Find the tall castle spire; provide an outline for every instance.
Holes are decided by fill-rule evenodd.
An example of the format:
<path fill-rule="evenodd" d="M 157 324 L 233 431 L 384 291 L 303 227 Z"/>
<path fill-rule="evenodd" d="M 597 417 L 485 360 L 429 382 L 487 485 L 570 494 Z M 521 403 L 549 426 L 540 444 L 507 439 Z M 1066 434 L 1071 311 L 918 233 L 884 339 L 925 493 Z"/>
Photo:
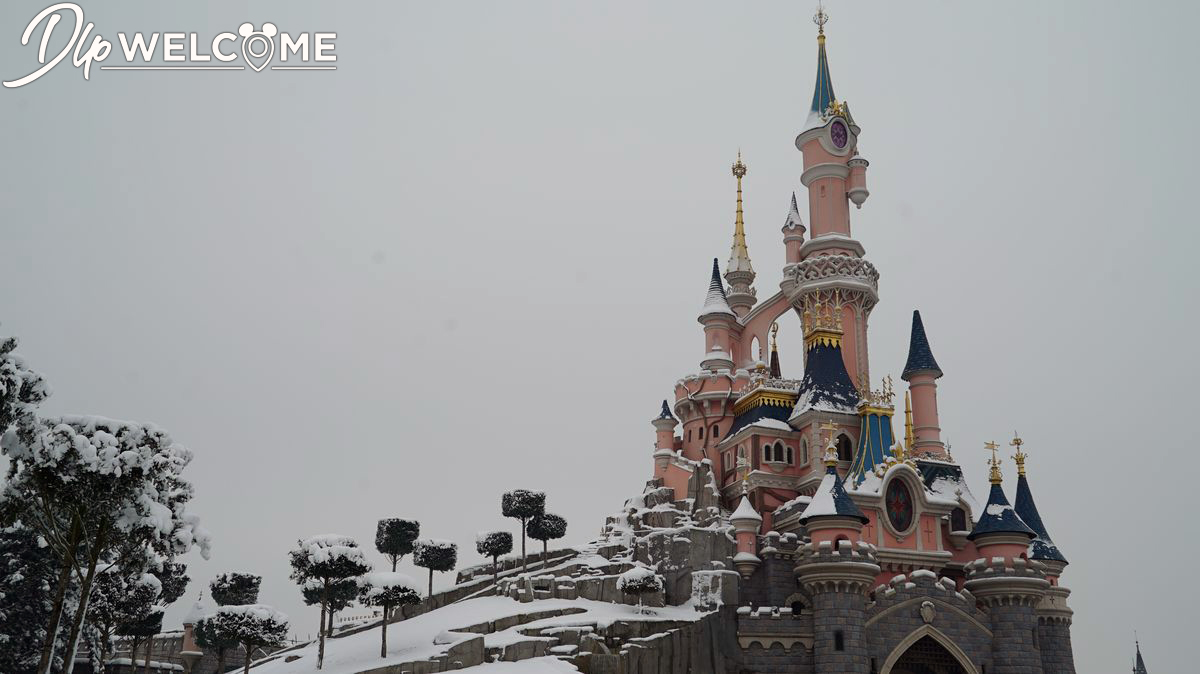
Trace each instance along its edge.
<path fill-rule="evenodd" d="M 812 20 L 819 26 L 818 39 L 818 56 L 816 80 L 813 98 L 809 114 L 815 113 L 819 116 L 824 115 L 826 111 L 836 100 L 830 75 L 825 45 L 824 25 L 828 22 L 829 16 L 822 7 L 818 9 Z"/>
<path fill-rule="evenodd" d="M 727 297 L 729 304 L 739 317 L 747 314 L 756 302 L 756 291 L 751 287 L 756 276 L 749 257 L 745 234 L 742 192 L 742 180 L 748 169 L 743 162 L 739 150 L 736 162 L 732 165 L 732 173 L 736 180 L 737 188 L 735 225 L 730 256 L 725 275 L 730 287 L 730 291 Z"/>

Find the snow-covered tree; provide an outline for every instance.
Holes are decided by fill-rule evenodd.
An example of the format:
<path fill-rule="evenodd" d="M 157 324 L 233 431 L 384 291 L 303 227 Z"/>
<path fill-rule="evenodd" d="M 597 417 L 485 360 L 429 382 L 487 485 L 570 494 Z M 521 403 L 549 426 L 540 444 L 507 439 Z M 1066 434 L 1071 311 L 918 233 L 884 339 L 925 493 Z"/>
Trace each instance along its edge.
<path fill-rule="evenodd" d="M 170 561 L 163 561 L 160 568 L 152 568 L 149 573 L 159 580 L 161 588 L 158 600 L 159 606 L 168 606 L 182 597 L 190 581 L 186 564 Z"/>
<path fill-rule="evenodd" d="M 146 674 L 149 674 L 153 642 L 153 637 L 162 631 L 163 609 L 155 607 L 151 609 L 148 613 L 141 617 L 121 625 L 117 633 L 131 638 L 131 672 L 136 670 L 136 659 L 138 647 L 141 643 L 146 642 L 145 663 L 144 667 Z"/>
<path fill-rule="evenodd" d="M 0 436 L 10 430 L 22 435 L 25 441 L 32 441 L 32 432 L 36 431 L 36 408 L 50 395 L 50 389 L 40 374 L 28 368 L 23 358 L 13 352 L 18 344 L 16 338 L 0 338 Z"/>
<path fill-rule="evenodd" d="M 414 543 L 419 536 L 419 525 L 418 521 L 399 518 L 386 518 L 378 521 L 375 546 L 377 550 L 388 558 L 391 563 L 392 571 L 395 571 L 398 563 L 404 556 L 412 551 Z"/>
<path fill-rule="evenodd" d="M 317 668 L 322 668 L 325 643 L 325 622 L 328 606 L 330 585 L 337 581 L 349 579 L 370 571 L 362 550 L 352 538 L 338 535 L 320 535 L 298 542 L 298 548 L 289 553 L 292 570 L 291 578 L 302 585 L 309 580 L 319 580 L 322 585 L 322 593 Z"/>
<path fill-rule="evenodd" d="M 432 598 L 432 580 L 434 571 L 442 572 L 454 570 L 457 559 L 457 547 L 455 543 L 446 540 L 430 539 L 416 541 L 414 548 L 414 561 L 415 565 L 429 570 L 428 594 Z"/>
<path fill-rule="evenodd" d="M 513 544 L 513 538 L 511 533 L 506 531 L 494 531 L 490 532 L 480 532 L 477 536 L 476 542 L 477 552 L 481 555 L 492 558 L 493 564 L 493 584 L 498 586 L 498 556 L 512 552 Z"/>
<path fill-rule="evenodd" d="M 58 631 L 68 587 L 77 583 L 80 600 L 69 631 L 64 659 L 67 673 L 74 667 L 74 652 L 83 624 L 97 569 L 102 562 L 134 551 L 147 557 L 157 567 L 199 544 L 203 557 L 208 555 L 209 537 L 186 507 L 193 494 L 192 486 L 180 475 L 193 456 L 165 432 L 152 425 L 81 416 L 68 416 L 36 420 L 34 429 L 7 432 L 0 441 L 0 448 L 9 460 L 8 478 L 0 495 L 0 512 L 7 521 L 19 520 L 42 536 L 62 566 L 55 587 L 54 606 L 47 623 L 47 635 Z M 38 672 L 47 674 L 53 655 L 53 641 L 48 637 L 43 646 Z"/>
<path fill-rule="evenodd" d="M 46 624 L 53 607 L 54 585 L 59 572 L 58 561 L 36 533 L 19 523 L 9 527 L 0 528 L 0 672 L 31 672 L 37 667 L 45 637 Z M 57 640 L 56 652 L 60 652 L 67 633 L 65 629 L 60 629 Z M 57 659 L 53 664 L 55 668 L 61 668 L 61 660 Z"/>
<path fill-rule="evenodd" d="M 269 606 L 256 604 L 242 605 L 220 606 L 215 613 L 203 619 L 208 630 L 223 635 L 244 647 L 246 655 L 243 674 L 249 674 L 253 649 L 281 645 L 286 638 L 289 617 Z"/>
<path fill-rule="evenodd" d="M 110 565 L 97 574 L 88 607 L 88 621 L 92 627 L 92 642 L 99 651 L 98 661 L 101 673 L 112 651 L 113 639 L 117 634 L 125 634 L 128 627 L 136 627 L 141 621 L 149 618 L 161 594 L 162 586 L 158 578 L 148 574 L 132 578 L 127 577 L 117 565 Z M 161 613 L 158 618 L 161 622 Z"/>
<path fill-rule="evenodd" d="M 548 541 L 564 537 L 567 529 L 567 522 L 563 517 L 552 513 L 542 513 L 533 517 L 526 526 L 529 537 L 543 542 L 543 561 L 548 553 Z"/>
<path fill-rule="evenodd" d="M 335 622 L 335 615 L 353 604 L 358 595 L 358 586 L 356 577 L 331 582 L 328 589 L 326 605 L 328 614 L 325 630 L 326 636 L 331 638 Z M 311 579 L 300 586 L 305 604 L 311 606 L 320 605 L 323 596 L 326 596 L 323 583 L 316 579 Z"/>
<path fill-rule="evenodd" d="M 529 519 L 544 512 L 545 502 L 545 492 L 518 489 L 507 492 L 502 495 L 502 516 L 519 519 L 521 523 L 521 538 L 522 570 L 527 572 L 526 547 L 526 525 Z"/>
<path fill-rule="evenodd" d="M 419 592 L 413 578 L 393 571 L 368 573 L 358 578 L 357 583 L 359 590 L 358 601 L 366 606 L 376 606 L 381 607 L 383 614 L 381 622 L 381 646 L 380 657 L 387 657 L 387 628 L 390 611 L 394 608 L 402 605 L 419 603 L 420 599 Z"/>
<path fill-rule="evenodd" d="M 663 579 L 651 569 L 647 567 L 639 565 L 623 573 L 618 577 L 617 584 L 618 590 L 625 594 L 636 595 L 638 599 L 638 609 L 640 614 L 642 608 L 642 599 L 645 594 L 651 594 L 663 591 Z"/>
<path fill-rule="evenodd" d="M 216 654 L 217 664 L 216 673 L 225 673 L 225 661 L 227 652 L 238 647 L 237 635 L 230 631 L 228 621 L 216 619 L 215 614 L 211 614 L 198 620 L 194 626 L 194 637 L 198 646 L 205 650 Z"/>
<path fill-rule="evenodd" d="M 235 605 L 248 605 L 257 603 L 262 578 L 258 575 L 238 572 L 227 572 L 218 575 L 210 582 L 209 587 L 210 596 L 218 606 Z"/>

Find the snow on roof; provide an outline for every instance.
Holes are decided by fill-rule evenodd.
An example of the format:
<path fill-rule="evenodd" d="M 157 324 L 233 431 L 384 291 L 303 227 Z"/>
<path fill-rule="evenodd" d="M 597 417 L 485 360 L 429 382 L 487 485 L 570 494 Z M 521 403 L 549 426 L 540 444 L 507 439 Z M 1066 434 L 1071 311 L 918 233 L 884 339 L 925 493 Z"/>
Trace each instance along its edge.
<path fill-rule="evenodd" d="M 734 313 L 728 304 L 722 280 L 721 281 L 718 260 L 714 257 L 712 275 L 709 288 L 701 314 L 701 316 L 712 314 L 725 314 L 734 315 Z"/>
<path fill-rule="evenodd" d="M 195 625 L 201 619 L 214 611 L 208 607 L 203 600 L 197 600 L 192 606 L 182 620 L 182 624 L 188 624 Z"/>
<path fill-rule="evenodd" d="M 802 523 L 813 517 L 826 516 L 832 516 L 853 517 L 866 522 L 866 518 L 846 492 L 843 484 L 835 469 L 830 466 L 800 519 Z"/>
<path fill-rule="evenodd" d="M 763 517 L 753 508 L 747 496 L 744 495 L 739 505 L 730 518 L 731 521 L 744 520 L 748 520 L 761 522 Z"/>
<path fill-rule="evenodd" d="M 794 429 L 786 422 L 771 418 L 764 417 L 753 422 L 749 425 L 768 429 L 788 431 L 794 431 Z"/>

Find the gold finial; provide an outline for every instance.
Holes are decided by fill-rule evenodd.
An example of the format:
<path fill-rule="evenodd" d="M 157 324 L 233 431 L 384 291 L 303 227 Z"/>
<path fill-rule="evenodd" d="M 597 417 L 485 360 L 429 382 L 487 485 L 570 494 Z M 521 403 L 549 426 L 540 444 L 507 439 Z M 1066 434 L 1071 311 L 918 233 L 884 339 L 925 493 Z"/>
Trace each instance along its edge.
<path fill-rule="evenodd" d="M 746 175 L 746 166 L 742 161 L 740 149 L 739 148 L 736 161 L 732 167 L 732 174 L 739 180 Z"/>
<path fill-rule="evenodd" d="M 1027 455 L 1023 453 L 1021 448 L 1024 442 L 1014 430 L 1014 437 L 1010 444 L 1016 448 L 1016 452 L 1012 457 L 1017 465 L 1018 471 L 1018 475 L 1022 477 L 1026 475 L 1025 470 L 1025 460 Z"/>
<path fill-rule="evenodd" d="M 774 322 L 772 325 L 770 330 L 771 334 L 771 352 L 777 352 L 777 334 L 779 330 L 779 326 L 777 322 Z"/>
<path fill-rule="evenodd" d="M 829 346 L 839 346 L 841 337 L 843 333 L 841 317 L 843 307 L 839 291 L 835 289 L 829 302 L 822 302 L 821 295 L 819 291 L 806 296 L 803 301 L 804 309 L 802 316 L 806 350 L 817 344 L 823 344 Z"/>
<path fill-rule="evenodd" d="M 991 467 L 989 477 L 990 484 L 1000 484 L 1002 481 L 1002 475 L 1000 469 L 1000 462 L 997 456 L 998 446 L 995 442 L 990 441 L 984 443 L 985 449 L 992 451 L 992 458 L 988 461 Z"/>
<path fill-rule="evenodd" d="M 743 495 L 748 493 L 748 478 L 751 465 L 748 459 L 743 455 L 739 454 L 736 463 L 736 469 L 741 473 L 742 491 Z"/>
<path fill-rule="evenodd" d="M 943 436 L 943 441 L 945 445 L 946 457 L 948 461 L 953 462 L 954 460 L 951 454 L 951 445 L 949 441 L 948 436 Z"/>
<path fill-rule="evenodd" d="M 829 15 L 823 8 L 823 3 L 819 3 L 818 9 L 816 13 L 813 17 L 813 21 L 819 28 L 819 38 L 823 42 L 824 32 L 824 25 L 829 21 Z"/>
<path fill-rule="evenodd" d="M 830 432 L 826 446 L 826 450 L 823 458 L 826 466 L 836 466 L 838 459 L 836 448 L 835 435 L 838 429 L 838 427 L 832 419 L 820 425 L 819 429 Z"/>
<path fill-rule="evenodd" d="M 913 419 L 911 404 L 910 394 L 907 390 L 905 393 L 905 446 L 911 452 L 915 443 Z"/>

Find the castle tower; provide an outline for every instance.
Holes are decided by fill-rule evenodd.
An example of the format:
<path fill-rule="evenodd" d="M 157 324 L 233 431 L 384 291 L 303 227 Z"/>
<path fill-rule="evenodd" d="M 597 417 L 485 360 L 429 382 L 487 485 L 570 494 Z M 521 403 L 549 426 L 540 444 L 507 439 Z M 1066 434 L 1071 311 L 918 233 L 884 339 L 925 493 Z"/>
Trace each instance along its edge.
<path fill-rule="evenodd" d="M 1037 607 L 1038 633 L 1041 658 L 1045 672 L 1074 672 L 1074 666 L 1070 630 L 1073 614 L 1067 603 L 1071 591 L 1059 583 L 1059 578 L 1068 562 L 1050 537 L 1035 504 L 1026 475 L 1025 462 L 1028 456 L 1021 450 L 1024 442 L 1017 436 L 1009 444 L 1017 449 L 1013 458 L 1018 468 L 1018 482 L 1014 507 L 1017 514 L 1036 534 L 1029 548 L 1031 559 L 1044 565 L 1046 577 L 1050 584 L 1045 596 Z"/>
<path fill-rule="evenodd" d="M 798 581 L 813 601 L 813 657 L 817 674 L 869 674 L 870 660 L 865 639 L 866 597 L 881 569 L 875 560 L 874 547 L 860 540 L 863 527 L 869 520 L 849 496 L 837 471 L 838 458 L 831 433 L 824 457 L 826 472 L 801 519 L 811 539 L 799 552 L 795 571 Z"/>
<path fill-rule="evenodd" d="M 738 317 L 744 317 L 756 303 L 756 292 L 752 285 L 756 276 L 749 258 L 745 235 L 742 201 L 742 179 L 746 174 L 747 166 L 742 162 L 740 150 L 737 160 L 732 167 L 732 172 L 737 182 L 737 189 L 735 227 L 730 257 L 726 270 L 725 278 L 731 288 L 727 298 L 729 304 Z"/>
<path fill-rule="evenodd" d="M 826 51 L 826 40 L 823 28 L 828 18 L 822 9 L 814 18 L 819 27 L 816 83 L 811 105 L 804 129 L 796 138 L 795 145 L 803 154 L 804 169 L 800 181 L 808 189 L 810 238 L 807 242 L 788 241 L 788 252 L 784 290 L 793 305 L 798 308 L 811 299 L 829 300 L 835 292 L 841 297 L 841 321 L 845 328 L 842 356 L 853 381 L 869 380 L 867 341 L 867 322 L 871 310 L 877 302 L 878 272 L 863 257 L 864 247 L 852 237 L 849 215 L 851 199 L 858 206 L 866 199 L 865 174 L 867 163 L 857 152 L 860 129 L 855 123 L 846 104 L 837 100 L 834 94 Z"/>
<path fill-rule="evenodd" d="M 704 326 L 706 351 L 700 367 L 705 370 L 714 371 L 721 369 L 732 369 L 734 365 L 732 351 L 732 333 L 737 325 L 737 318 L 728 302 L 721 278 L 718 260 L 714 257 L 709 289 L 698 321 Z"/>
<path fill-rule="evenodd" d="M 1026 552 L 1036 533 L 1023 522 L 1009 503 L 1003 491 L 999 460 L 995 457 L 996 443 L 986 443 L 993 454 L 990 472 L 991 490 L 983 514 L 967 538 L 976 544 L 980 558 L 964 566 L 967 576 L 965 587 L 990 611 L 992 627 L 992 670 L 997 674 L 1043 674 L 1042 660 L 1035 645 L 1038 623 L 1036 611 L 1050 585 L 1036 565 L 1026 560 Z"/>
<path fill-rule="evenodd" d="M 864 382 L 861 386 L 863 399 L 859 404 L 858 410 L 861 419 L 859 444 L 846 479 L 853 484 L 860 484 L 868 473 L 874 471 L 875 467 L 882 463 L 894 444 L 892 428 L 892 417 L 894 410 L 892 402 L 894 394 L 890 377 L 884 379 L 882 390 L 872 391 Z"/>
<path fill-rule="evenodd" d="M 651 421 L 656 431 L 656 439 L 654 457 L 655 468 L 654 475 L 655 479 L 663 479 L 670 460 L 674 454 L 675 444 L 674 429 L 678 423 L 671 411 L 667 400 L 663 400 L 660 414 Z"/>
<path fill-rule="evenodd" d="M 915 441 L 914 446 L 907 448 L 917 456 L 931 456 L 935 458 L 945 458 L 945 447 L 941 439 L 937 405 L 937 379 L 944 375 L 932 353 L 919 312 L 914 309 L 908 357 L 901 378 L 909 383 L 912 398 Z"/>
<path fill-rule="evenodd" d="M 748 496 L 743 496 L 738 507 L 731 515 L 730 522 L 735 532 L 737 551 L 733 558 L 734 566 L 744 578 L 749 578 L 762 562 L 756 554 L 757 537 L 763 520 L 762 516 L 754 509 Z"/>
<path fill-rule="evenodd" d="M 805 228 L 799 210 L 795 192 L 792 192 L 790 206 L 784 225 L 781 230 L 784 235 L 785 253 L 787 265 L 784 273 L 785 277 L 790 277 L 794 265 L 801 261 L 801 251 L 804 241 Z"/>
<path fill-rule="evenodd" d="M 1140 651 L 1140 644 L 1135 639 L 1135 647 L 1136 653 L 1133 671 L 1134 674 L 1148 674 Z"/>

